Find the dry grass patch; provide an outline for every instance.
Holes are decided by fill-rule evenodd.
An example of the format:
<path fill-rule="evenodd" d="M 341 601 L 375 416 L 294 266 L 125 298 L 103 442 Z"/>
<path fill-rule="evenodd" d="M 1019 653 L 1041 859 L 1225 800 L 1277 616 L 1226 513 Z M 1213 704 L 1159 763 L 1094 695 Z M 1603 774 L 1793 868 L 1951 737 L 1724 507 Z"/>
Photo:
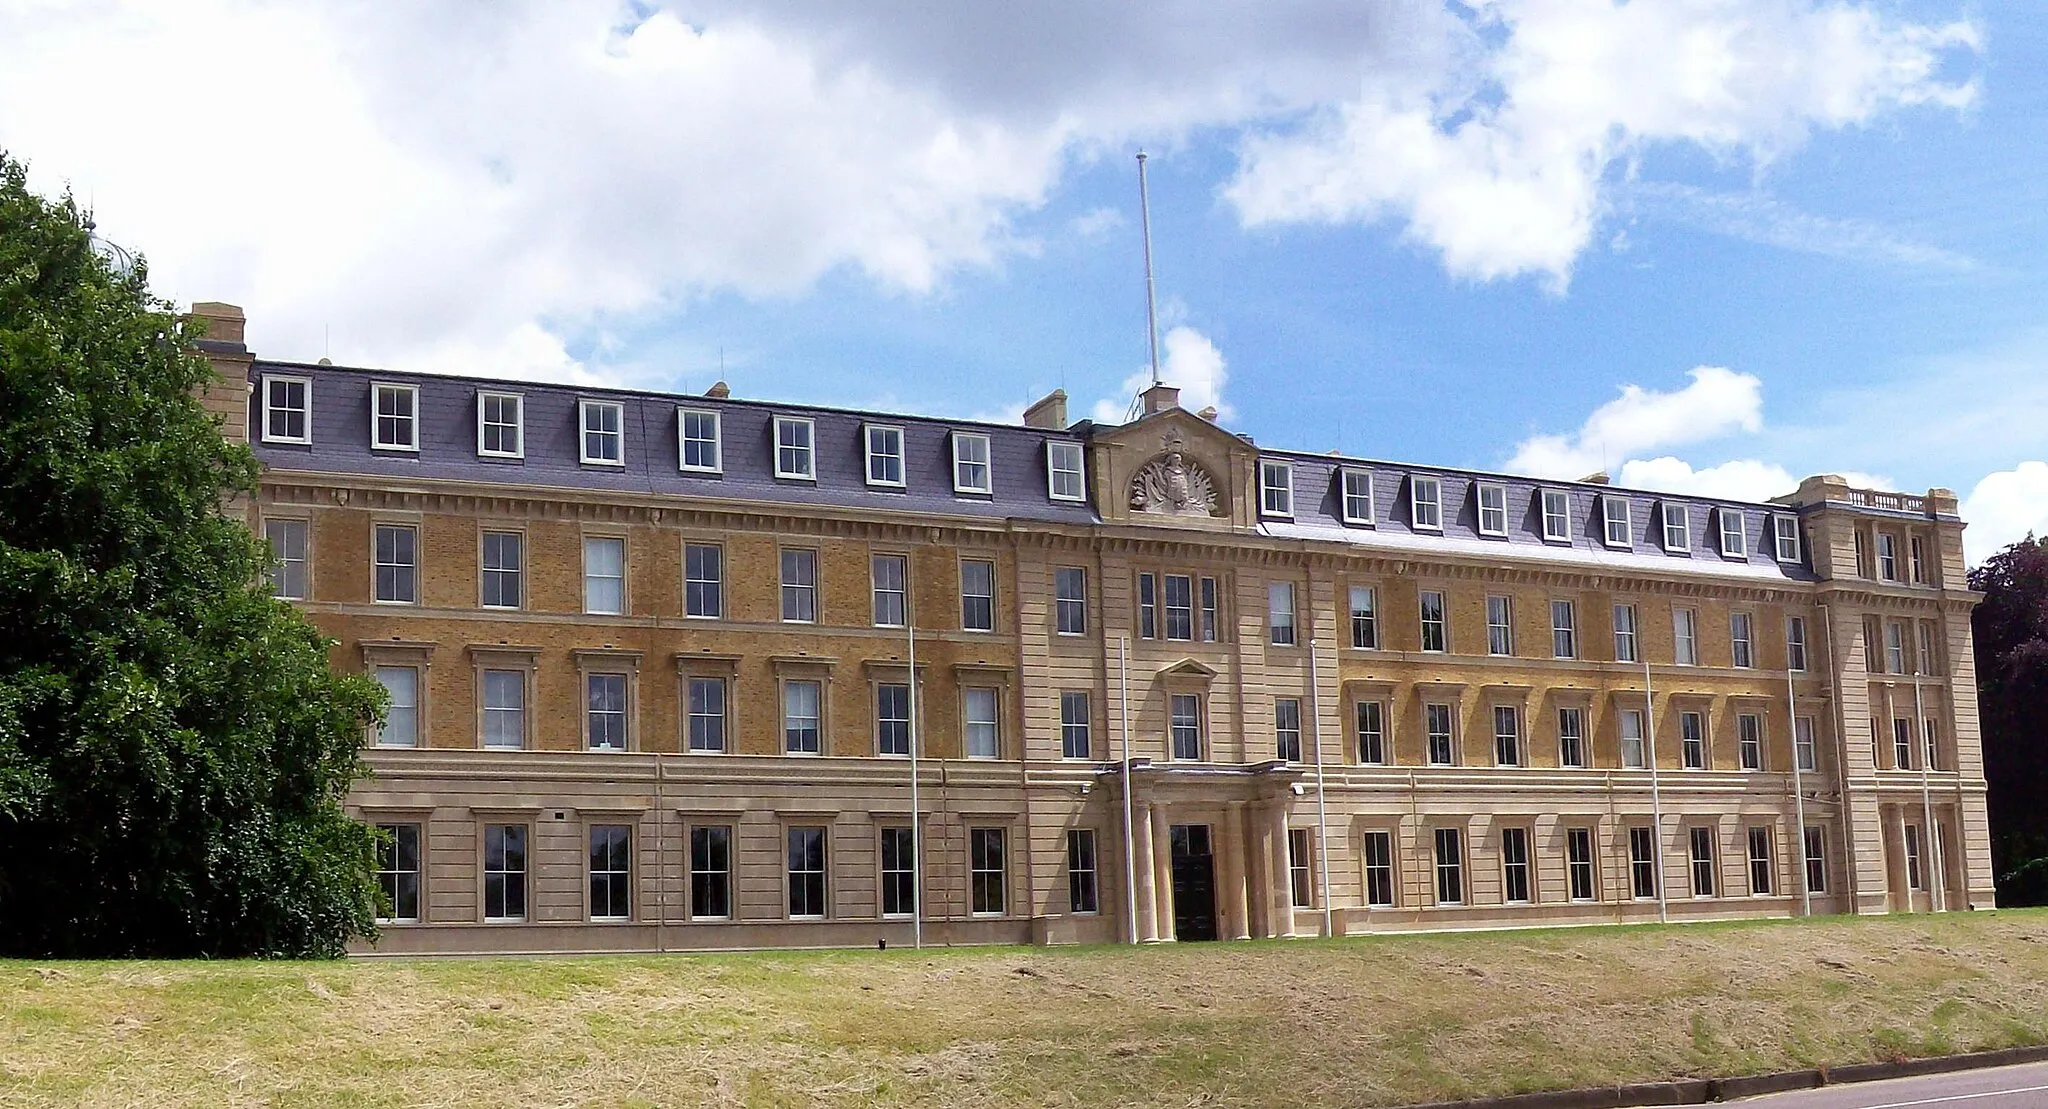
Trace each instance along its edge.
<path fill-rule="evenodd" d="M 2048 1042 L 2048 912 L 1962 915 L 1128 948 L 779 953 L 703 956 L 302 963 L 0 963 L 0 1106 L 590 1106 L 1150 1105 L 1207 1106 L 1394 1105 L 1431 1099 L 1689 1075 L 1727 1074 Z"/>

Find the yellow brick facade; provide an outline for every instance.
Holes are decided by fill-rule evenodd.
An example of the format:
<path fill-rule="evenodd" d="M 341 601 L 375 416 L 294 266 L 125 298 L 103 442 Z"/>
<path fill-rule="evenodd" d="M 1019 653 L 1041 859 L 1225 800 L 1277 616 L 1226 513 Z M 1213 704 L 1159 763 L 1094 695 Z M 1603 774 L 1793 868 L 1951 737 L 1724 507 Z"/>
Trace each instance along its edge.
<path fill-rule="evenodd" d="M 877 685 L 907 681 L 910 635 L 874 621 L 873 557 L 905 557 L 916 654 L 921 931 L 925 943 L 1100 942 L 1989 907 L 1993 902 L 1960 531 L 1952 496 L 1900 497 L 1810 478 L 1781 510 L 1797 514 L 1813 571 L 1807 579 L 1529 557 L 1509 546 L 1458 549 L 1294 538 L 1260 525 L 1257 450 L 1169 403 L 1131 425 L 1094 429 L 1086 450 L 1096 521 L 1077 525 L 552 487 L 540 482 L 414 481 L 269 465 L 251 522 L 304 521 L 308 537 L 303 608 L 334 641 L 338 670 L 413 667 L 420 677 L 416 747 L 365 746 L 372 770 L 348 801 L 362 819 L 420 829 L 418 919 L 386 926 L 378 952 L 634 950 L 913 942 L 920 925 L 883 909 L 885 830 L 911 824 L 911 765 L 878 750 Z M 1215 478 L 1215 512 L 1183 519 L 1134 509 L 1133 474 L 1167 441 Z M 525 904 L 518 920 L 486 920 L 486 827 L 526 829 Z M 1186 639 L 1144 633 L 1141 593 L 1171 576 L 1215 583 L 1214 620 L 1197 609 Z M 373 534 L 379 523 L 418 528 L 417 604 L 373 601 Z M 520 750 L 484 749 L 484 670 L 518 672 L 527 684 Z M 591 828 L 628 828 L 624 920 L 595 920 Z M 585 614 L 584 539 L 625 541 L 624 615 Z M 522 536 L 521 604 L 507 611 L 481 604 L 484 532 Z M 626 676 L 626 750 L 591 750 L 586 680 L 594 672 Z M 685 615 L 684 548 L 694 542 L 722 551 L 723 610 L 715 620 Z M 701 920 L 693 829 L 727 830 L 729 911 Z M 824 829 L 823 911 L 793 911 L 790 830 Z M 688 750 L 690 678 L 725 680 L 724 751 Z M 784 622 L 779 567 L 785 549 L 817 553 L 816 622 Z M 821 753 L 786 754 L 783 686 L 819 683 Z M 995 563 L 994 630 L 962 629 L 962 559 Z M 967 690 L 995 691 L 997 754 L 968 756 Z M 1054 596 L 1062 567 L 1085 577 L 1085 631 L 1062 635 Z M 1068 833 L 1093 832 L 1093 907 L 1075 912 Z M 1915 580 L 1884 581 L 1865 566 L 1883 534 L 1895 552 L 1920 544 Z M 1062 693 L 1085 697 L 1089 750 L 1063 757 Z M 1296 642 L 1275 645 L 1269 599 L 1274 582 L 1293 585 Z M 1173 697 L 1200 705 L 1198 756 L 1173 750 Z M 1449 650 L 1423 649 L 1421 596 L 1444 595 Z M 1375 646 L 1354 646 L 1352 590 L 1373 591 Z M 1300 706 L 1300 757 L 1279 758 L 1281 702 Z M 1377 705 L 1383 761 L 1362 761 L 1361 704 Z M 1510 652 L 1490 652 L 1488 597 L 1506 599 Z M 1451 761 L 1432 760 L 1430 706 L 1449 710 Z M 1616 606 L 1633 607 L 1636 658 L 1617 657 Z M 1692 613 L 1698 661 L 1679 662 L 1675 611 Z M 1623 725 L 1633 714 L 1655 767 L 1630 765 Z M 1805 668 L 1788 670 L 1788 622 L 1805 625 Z M 1815 764 L 1795 774 L 1795 729 L 1811 728 Z M 1567 765 L 1565 714 L 1582 725 L 1582 765 Z M 1512 710 L 1513 764 L 1501 766 L 1498 710 Z M 1573 643 L 1558 651 L 1553 604 L 1570 603 Z M 1892 621 L 1912 658 L 1904 668 L 1885 656 Z M 1739 666 L 1732 620 L 1747 618 L 1751 658 Z M 1003 856 L 993 870 L 974 848 L 1000 830 Z M 1904 719 L 1913 749 L 1901 768 L 1891 722 Z M 1687 757 L 1688 717 L 1700 722 L 1698 758 Z"/>

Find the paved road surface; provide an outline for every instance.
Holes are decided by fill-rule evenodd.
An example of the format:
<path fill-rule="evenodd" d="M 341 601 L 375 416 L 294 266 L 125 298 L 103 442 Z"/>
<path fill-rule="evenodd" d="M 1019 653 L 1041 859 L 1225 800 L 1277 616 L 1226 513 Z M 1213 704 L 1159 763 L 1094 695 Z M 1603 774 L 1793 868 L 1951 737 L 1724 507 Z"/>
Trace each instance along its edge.
<path fill-rule="evenodd" d="M 2040 1063 L 1842 1086 L 1767 1096 L 1733 1103 L 1755 1109 L 2048 1109 L 2048 1063 Z"/>

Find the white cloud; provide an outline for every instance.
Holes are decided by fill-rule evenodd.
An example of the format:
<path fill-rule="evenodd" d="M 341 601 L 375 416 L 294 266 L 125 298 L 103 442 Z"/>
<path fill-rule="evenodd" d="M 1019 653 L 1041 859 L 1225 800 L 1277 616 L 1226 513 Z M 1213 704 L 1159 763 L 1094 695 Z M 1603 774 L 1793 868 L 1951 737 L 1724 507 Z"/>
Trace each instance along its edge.
<path fill-rule="evenodd" d="M 1678 458 L 1669 455 L 1643 460 L 1630 460 L 1622 464 L 1615 478 L 1616 484 L 1629 488 L 1750 501 L 1763 501 L 1794 491 L 1799 481 L 1781 466 L 1754 460 L 1737 460 L 1699 469 Z"/>
<path fill-rule="evenodd" d="M 1648 451 L 1714 440 L 1738 431 L 1753 433 L 1762 427 L 1762 390 L 1759 378 L 1717 366 L 1701 366 L 1689 371 L 1690 384 L 1673 392 L 1651 391 L 1632 384 L 1623 386 L 1619 397 L 1596 408 L 1575 435 L 1537 435 L 1522 442 L 1505 465 L 1515 473 L 1570 480 L 1626 462 Z"/>
<path fill-rule="evenodd" d="M 1966 560 L 1975 566 L 2000 549 L 2029 535 L 2048 535 L 2048 461 L 2024 461 L 2012 469 L 1994 472 L 1981 479 L 1962 501 L 1959 511 L 1968 525 L 1964 533 Z"/>
<path fill-rule="evenodd" d="M 1056 0 L 1040 5 L 695 1 L 684 13 L 607 0 L 466 5 L 108 1 L 86 7 L 0 0 L 0 146 L 29 161 L 38 188 L 73 184 L 111 238 L 148 253 L 158 289 L 181 299 L 228 299 L 248 307 L 256 348 L 285 357 L 324 349 L 339 361 L 499 373 L 567 374 L 586 339 L 727 291 L 756 299 L 802 295 L 823 273 L 852 269 L 886 290 L 924 293 L 954 273 L 1035 248 L 1013 222 L 1044 205 L 1074 168 L 1144 139 L 1169 152 L 1198 132 L 1319 122 L 1250 140 L 1231 194 L 1248 223 L 1397 213 L 1460 274 L 1566 273 L 1599 209 L 1606 166 L 1651 140 L 1764 156 L 1796 146 L 1806 129 L 1866 122 L 1902 104 L 1966 104 L 1974 86 L 1942 82 L 1937 67 L 1956 45 L 1974 49 L 1974 29 L 1896 23 L 1859 4 L 1774 0 L 1612 5 L 1606 0 L 1487 0 L 1471 10 L 1433 0 L 1217 0 L 1167 20 L 1127 6 Z M 1077 231 L 1112 222 L 1091 212 Z"/>
<path fill-rule="evenodd" d="M 1235 412 L 1222 396 L 1228 377 L 1227 363 L 1220 351 L 1209 338 L 1190 326 L 1183 325 L 1171 328 L 1162 338 L 1161 380 L 1180 389 L 1180 407 L 1196 413 L 1207 407 L 1216 407 L 1219 421 L 1234 419 Z M 1129 412 L 1133 398 L 1152 383 L 1150 368 L 1144 366 L 1122 381 L 1120 396 L 1100 399 L 1094 407 L 1090 417 L 1101 423 L 1124 423 Z"/>
<path fill-rule="evenodd" d="M 1126 221 L 1122 213 L 1116 209 L 1108 207 L 1096 207 L 1070 221 L 1069 227 L 1075 235 L 1084 238 L 1093 238 L 1124 226 Z"/>
<path fill-rule="evenodd" d="M 1761 165 L 1801 145 L 1812 129 L 1857 126 L 1903 106 L 1966 107 L 1976 97 L 1976 82 L 1944 80 L 1943 65 L 1956 52 L 1981 50 L 1979 31 L 1968 22 L 1935 26 L 1888 20 L 1869 7 L 1809 0 L 1696 0 L 1690 3 L 1614 3 L 1610 0 L 1475 0 L 1462 54 L 1470 64 L 1439 71 L 1432 80 L 1368 78 L 1358 95 L 1297 130 L 1257 135 L 1247 142 L 1240 172 L 1225 192 L 1248 224 L 1370 221 L 1391 215 L 1405 221 L 1408 236 L 1440 253 L 1451 273 L 1483 279 L 1539 273 L 1561 290 L 1600 221 L 1616 171 L 1632 173 L 1635 156 L 1656 144 L 1685 143 Z"/>
<path fill-rule="evenodd" d="M 1967 255 L 1910 239 L 1870 221 L 1822 217 L 1799 211 L 1761 192 L 1721 193 L 1673 183 L 1638 183 L 1629 188 L 1626 199 L 1632 211 L 1664 216 L 1720 234 L 1781 249 L 1857 262 L 1870 262 L 1914 269 L 1967 272 L 1978 268 L 1978 263 Z"/>

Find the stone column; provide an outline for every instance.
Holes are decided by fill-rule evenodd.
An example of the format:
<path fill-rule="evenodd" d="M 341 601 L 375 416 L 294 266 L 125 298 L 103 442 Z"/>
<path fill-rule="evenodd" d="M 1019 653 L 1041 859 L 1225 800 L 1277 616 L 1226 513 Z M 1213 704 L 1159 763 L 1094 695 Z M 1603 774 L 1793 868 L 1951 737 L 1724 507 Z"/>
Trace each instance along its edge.
<path fill-rule="evenodd" d="M 1240 940 L 1247 939 L 1251 936 L 1247 890 L 1245 832 L 1243 803 L 1232 801 L 1226 805 L 1223 836 L 1222 871 L 1222 903 L 1225 917 L 1223 933 L 1226 939 Z"/>
<path fill-rule="evenodd" d="M 1133 858 L 1126 861 L 1131 867 L 1136 886 L 1136 934 L 1140 942 L 1154 942 L 1159 938 L 1156 924 L 1152 829 L 1149 804 L 1134 801 L 1133 826 Z"/>
<path fill-rule="evenodd" d="M 1269 816 L 1269 828 L 1267 835 L 1270 845 L 1268 896 L 1270 905 L 1269 918 L 1273 926 L 1271 934 L 1276 937 L 1293 937 L 1294 929 L 1288 849 L 1288 801 L 1283 797 L 1273 803 Z"/>
<path fill-rule="evenodd" d="M 1151 821 L 1154 845 L 1153 858 L 1156 892 L 1155 898 L 1156 934 L 1161 941 L 1175 940 L 1173 886 L 1171 863 L 1171 837 L 1165 805 L 1155 803 L 1151 807 Z"/>

